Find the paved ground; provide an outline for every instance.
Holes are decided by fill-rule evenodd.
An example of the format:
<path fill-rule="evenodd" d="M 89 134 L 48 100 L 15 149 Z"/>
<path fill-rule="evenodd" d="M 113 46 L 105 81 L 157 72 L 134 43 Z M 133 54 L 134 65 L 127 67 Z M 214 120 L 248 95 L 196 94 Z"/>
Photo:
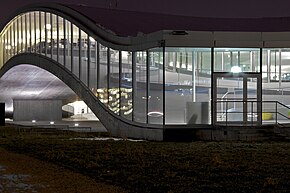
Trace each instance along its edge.
<path fill-rule="evenodd" d="M 89 132 L 87 131 L 96 132 L 107 132 L 107 131 L 103 125 L 98 121 L 92 120 L 70 120 L 66 119 L 68 120 L 56 121 L 55 120 L 54 124 L 52 124 L 48 121 L 40 121 L 33 123 L 30 121 L 20 121 L 16 122 L 11 120 L 6 120 L 6 123 L 9 123 L 17 125 L 26 126 L 32 126 L 50 128 L 57 128 L 71 130 L 78 131 L 82 131 Z"/>

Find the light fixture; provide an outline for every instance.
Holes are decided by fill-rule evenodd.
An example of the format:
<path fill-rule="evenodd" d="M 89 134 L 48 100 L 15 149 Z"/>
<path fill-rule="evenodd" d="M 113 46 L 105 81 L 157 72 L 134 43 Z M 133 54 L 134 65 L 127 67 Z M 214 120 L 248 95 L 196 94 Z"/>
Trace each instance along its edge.
<path fill-rule="evenodd" d="M 231 68 L 231 72 L 234 73 L 238 73 L 242 72 L 241 67 L 237 66 L 234 66 Z"/>
<path fill-rule="evenodd" d="M 146 115 L 153 117 L 159 117 L 163 116 L 163 113 L 161 112 L 155 111 L 151 111 L 153 112 L 150 112 Z"/>
<path fill-rule="evenodd" d="M 54 121 L 52 121 L 51 120 L 50 125 L 54 125 Z"/>
<path fill-rule="evenodd" d="M 32 123 L 36 123 L 36 120 L 32 120 Z"/>
<path fill-rule="evenodd" d="M 51 29 L 51 24 L 46 24 L 46 29 L 49 30 Z"/>
<path fill-rule="evenodd" d="M 77 127 L 80 125 L 77 123 L 75 123 L 74 126 Z"/>

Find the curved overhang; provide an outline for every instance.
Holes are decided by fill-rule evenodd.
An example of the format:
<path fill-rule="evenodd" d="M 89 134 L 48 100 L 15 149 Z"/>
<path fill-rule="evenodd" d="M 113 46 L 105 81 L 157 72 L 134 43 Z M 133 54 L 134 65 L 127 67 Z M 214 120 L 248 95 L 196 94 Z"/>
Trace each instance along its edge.
<path fill-rule="evenodd" d="M 82 99 L 98 118 L 108 131 L 114 136 L 121 136 L 125 137 L 136 138 L 161 141 L 163 138 L 163 130 L 165 127 L 161 125 L 145 125 L 140 123 L 129 121 L 117 115 L 112 112 L 107 110 L 103 103 L 100 102 L 97 98 L 83 82 L 79 80 L 76 76 L 63 66 L 58 63 L 57 62 L 42 55 L 33 53 L 24 53 L 11 57 L 0 70 L 0 78 L 7 72 L 14 67 L 20 65 L 25 64 L 29 64 L 38 67 L 47 71 L 51 73 L 61 80 L 77 94 L 80 99 Z M 170 128 L 175 126 L 166 126 Z"/>
<path fill-rule="evenodd" d="M 17 16 L 27 12 L 34 11 L 41 11 L 53 13 L 62 17 L 70 21 L 79 27 L 100 43 L 108 47 L 120 50 L 141 50 L 160 46 L 160 41 L 162 38 L 161 33 L 153 33 L 143 37 L 122 37 L 115 34 L 103 28 L 96 24 L 93 20 L 78 12 L 66 6 L 61 4 L 47 3 L 41 3 L 39 4 L 32 4 L 21 8 L 15 11 L 5 22 L 1 24 L 1 34 L 5 29 L 5 27 L 17 17 Z M 148 37 L 151 39 L 148 42 Z"/>
<path fill-rule="evenodd" d="M 257 47 L 262 48 L 285 47 L 289 47 L 290 43 L 290 29 L 289 25 L 290 21 L 290 17 L 270 18 L 203 18 L 184 16 L 180 16 L 150 13 L 144 13 L 111 9 L 98 8 L 94 8 L 83 6 L 66 5 L 49 3 L 43 3 L 29 5 L 17 10 L 14 14 L 11 15 L 5 23 L 2 23 L 1 28 L 4 29 L 6 25 L 18 15 L 31 11 L 47 11 L 59 15 L 75 24 L 102 44 L 113 49 L 133 51 L 143 50 L 155 47 L 169 46 L 180 47 Z M 128 31 L 120 30 L 128 27 Z M 98 14 L 102 17 L 93 16 Z M 108 16 L 105 21 L 105 16 Z M 133 15 L 136 18 L 132 19 Z"/>

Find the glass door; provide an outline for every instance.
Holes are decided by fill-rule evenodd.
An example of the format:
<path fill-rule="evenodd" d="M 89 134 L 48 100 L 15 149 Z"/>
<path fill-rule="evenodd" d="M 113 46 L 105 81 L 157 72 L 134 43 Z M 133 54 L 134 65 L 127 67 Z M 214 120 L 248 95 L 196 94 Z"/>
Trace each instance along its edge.
<path fill-rule="evenodd" d="M 224 73 L 213 73 L 213 121 L 214 125 L 256 125 L 261 123 L 261 92 L 258 88 L 258 85 L 261 85 L 260 78 L 260 74 L 252 73 Z"/>

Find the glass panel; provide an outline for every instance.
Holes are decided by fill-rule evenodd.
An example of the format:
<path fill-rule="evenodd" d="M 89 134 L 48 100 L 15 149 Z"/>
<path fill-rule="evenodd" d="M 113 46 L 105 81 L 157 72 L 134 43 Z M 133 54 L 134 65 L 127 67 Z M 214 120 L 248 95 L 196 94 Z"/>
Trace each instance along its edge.
<path fill-rule="evenodd" d="M 90 72 L 89 70 L 90 75 L 89 86 L 93 93 L 94 92 L 96 95 L 97 85 L 97 62 L 96 64 L 97 58 L 97 42 L 93 39 L 95 38 L 89 37 L 90 53 Z"/>
<path fill-rule="evenodd" d="M 80 78 L 83 83 L 88 86 L 88 44 L 87 39 L 88 41 L 88 36 L 85 32 L 81 31 L 81 38 L 80 42 L 81 52 L 81 71 Z"/>
<path fill-rule="evenodd" d="M 121 84 L 120 88 L 121 94 L 120 98 L 121 108 L 121 116 L 126 118 L 127 119 L 132 120 L 133 105 L 132 96 L 132 52 L 122 51 L 121 56 L 122 54 L 122 65 Z"/>
<path fill-rule="evenodd" d="M 152 124 L 163 124 L 163 48 L 157 48 L 149 50 L 149 75 L 148 102 L 148 122 Z"/>
<path fill-rule="evenodd" d="M 109 91 L 109 101 L 108 106 L 110 110 L 119 115 L 120 108 L 120 104 L 119 100 L 120 96 L 119 91 L 119 51 L 117 50 L 110 49 L 110 66 Z"/>
<path fill-rule="evenodd" d="M 26 15 L 26 23 L 25 21 L 26 29 L 26 38 L 27 36 L 26 41 L 26 45 L 27 43 L 26 48 L 27 46 L 26 52 L 30 52 L 31 50 L 31 21 L 30 23 L 31 19 L 30 13 L 28 13 L 24 15 Z"/>
<path fill-rule="evenodd" d="M 52 25 L 51 23 L 52 27 L 52 58 L 55 60 L 57 60 L 57 34 L 58 36 L 57 27 L 57 16 L 53 14 L 52 15 Z"/>
<path fill-rule="evenodd" d="M 15 54 L 15 29 L 14 31 L 15 27 L 14 29 L 15 24 L 16 23 L 12 22 L 10 30 L 11 30 L 10 34 L 11 32 L 11 41 L 12 49 L 11 56 L 12 58 Z"/>
<path fill-rule="evenodd" d="M 41 36 L 40 25 L 41 20 L 40 19 L 40 12 L 34 12 L 35 14 L 35 24 L 36 38 L 35 42 L 36 48 L 35 52 L 39 53 L 41 52 L 40 49 L 40 44 L 41 38 L 40 40 Z"/>
<path fill-rule="evenodd" d="M 144 123 L 148 122 L 147 121 L 147 67 L 146 65 L 147 55 L 145 51 L 138 51 L 140 52 L 136 52 L 136 65 L 135 63 L 136 69 L 136 73 L 135 71 L 136 77 L 136 89 L 134 89 L 134 121 Z"/>
<path fill-rule="evenodd" d="M 51 19 L 51 15 L 50 13 L 46 13 L 46 22 L 45 27 L 46 41 L 46 45 L 45 52 L 48 57 L 51 57 L 52 56 L 51 51 L 52 41 L 51 43 L 52 39 L 52 28 Z"/>
<path fill-rule="evenodd" d="M 19 52 L 22 52 L 20 53 L 24 52 L 24 45 L 25 47 L 24 42 L 24 33 L 23 28 L 24 30 L 23 26 L 24 22 L 25 17 L 24 19 L 24 14 L 23 14 L 19 17 L 18 21 L 18 25 L 19 39 L 19 50 L 20 48 Z"/>
<path fill-rule="evenodd" d="M 66 41 L 65 47 L 65 51 L 66 61 L 65 59 L 66 64 L 65 65 L 67 69 L 71 71 L 71 52 L 72 54 L 71 49 L 72 49 L 71 34 L 71 22 L 70 22 L 66 20 L 65 23 L 65 43 Z"/>
<path fill-rule="evenodd" d="M 257 91 L 257 78 L 247 78 L 247 113 L 248 121 L 253 122 L 258 121 L 257 117 L 258 115 L 258 105 L 257 100 L 258 102 Z"/>
<path fill-rule="evenodd" d="M 45 14 L 44 12 L 40 12 L 40 53 L 44 55 L 47 53 L 45 51 L 46 47 L 46 41 L 45 43 L 46 37 L 46 27 L 45 18 Z"/>
<path fill-rule="evenodd" d="M 220 122 L 228 122 L 239 121 L 243 121 L 243 78 L 239 77 L 237 78 L 229 77 L 231 78 L 225 77 L 218 77 L 217 80 L 217 99 L 216 120 Z"/>
<path fill-rule="evenodd" d="M 165 87 L 165 120 L 166 124 L 206 124 L 210 123 L 209 114 L 210 116 L 210 103 L 211 95 L 210 97 L 211 81 L 211 49 L 207 48 L 168 48 L 167 46 L 165 54 L 165 80 L 166 78 Z M 181 52 L 186 57 L 179 57 Z M 202 106 L 203 111 L 198 111 L 195 109 L 201 109 Z"/>
<path fill-rule="evenodd" d="M 22 33 L 21 26 L 21 16 L 18 16 L 17 21 L 17 53 L 21 53 L 22 51 L 22 36 L 21 31 Z"/>
<path fill-rule="evenodd" d="M 262 86 L 262 101 L 277 101 L 284 104 L 289 107 L 290 103 L 290 48 L 275 48 L 271 49 L 263 49 L 262 77 L 263 81 Z M 268 109 L 266 106 L 266 110 Z"/>
<path fill-rule="evenodd" d="M 22 17 L 22 34 L 23 48 L 23 52 L 27 52 L 27 44 L 28 40 L 27 29 L 27 20 L 26 16 L 27 18 L 26 14 L 23 14 Z"/>
<path fill-rule="evenodd" d="M 31 17 L 31 52 L 35 52 L 35 47 L 36 49 L 35 44 L 35 36 L 36 38 L 35 33 L 36 33 L 35 30 L 35 13 L 33 12 L 30 13 Z"/>
<path fill-rule="evenodd" d="M 100 70 L 98 75 L 99 77 L 99 87 L 97 91 L 98 92 L 98 96 L 99 100 L 107 106 L 108 102 L 108 95 L 107 88 L 108 84 L 107 80 L 108 72 L 107 68 L 108 62 L 108 57 L 107 52 L 108 54 L 108 48 L 100 44 L 99 51 L 99 70 Z"/>
<path fill-rule="evenodd" d="M 63 66 L 64 64 L 64 51 L 66 44 L 66 42 L 64 34 L 64 19 L 60 17 L 58 17 L 59 29 L 59 64 L 60 62 Z"/>
<path fill-rule="evenodd" d="M 79 28 L 74 25 L 73 26 L 73 32 L 72 30 L 73 40 L 72 46 L 73 52 L 73 59 L 72 70 L 73 74 L 75 74 L 78 78 L 79 76 L 79 41 L 78 43 L 79 39 Z"/>
<path fill-rule="evenodd" d="M 6 32 L 4 34 L 4 42 L 5 48 L 4 61 L 5 63 L 8 59 L 8 55 L 10 46 L 8 42 L 8 34 L 6 29 Z"/>
<path fill-rule="evenodd" d="M 231 72 L 235 71 L 246 72 L 260 72 L 260 50 L 257 48 L 215 48 L 214 51 L 214 67 L 215 72 Z"/>

